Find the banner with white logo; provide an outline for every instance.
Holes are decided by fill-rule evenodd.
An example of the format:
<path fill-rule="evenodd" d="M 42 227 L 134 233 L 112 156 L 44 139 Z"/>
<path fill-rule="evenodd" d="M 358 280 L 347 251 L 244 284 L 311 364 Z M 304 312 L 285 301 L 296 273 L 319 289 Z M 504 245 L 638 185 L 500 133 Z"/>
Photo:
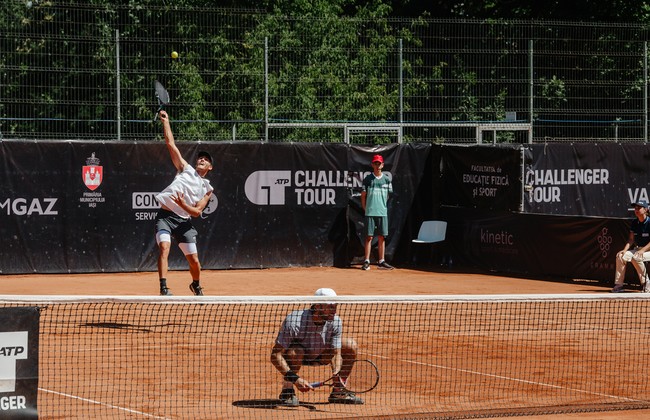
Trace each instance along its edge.
<path fill-rule="evenodd" d="M 410 263 L 418 249 L 411 244 L 422 221 L 440 217 L 440 205 L 482 212 L 517 212 L 524 196 L 524 213 L 563 217 L 557 220 L 543 219 L 543 223 L 566 224 L 566 216 L 613 218 L 630 222 L 629 204 L 636 200 L 648 200 L 650 144 L 574 144 L 526 145 L 528 160 L 522 164 L 519 147 L 455 146 L 418 143 L 359 146 L 342 144 L 231 142 L 201 144 L 177 142 L 186 162 L 194 166 L 198 151 L 206 150 L 214 157 L 213 168 L 207 177 L 215 189 L 202 215 L 191 220 L 198 231 L 198 253 L 204 269 L 214 269 L 301 266 L 346 266 L 359 261 L 363 254 L 364 227 L 360 196 L 363 178 L 372 171 L 370 160 L 375 153 L 384 156 L 384 174 L 392 181 L 394 193 L 388 202 L 389 222 L 386 255 L 394 263 Z M 34 273 L 157 271 L 158 250 L 154 234 L 155 219 L 160 207 L 155 197 L 172 181 L 177 172 L 163 142 L 36 142 L 4 141 L 0 143 L 0 233 L 4 239 L 0 273 Z M 484 229 L 482 237 L 496 241 L 482 255 L 489 255 L 512 238 Z M 187 261 L 174 242 L 169 262 L 171 270 L 187 270 Z M 628 234 L 627 225 L 614 224 L 620 231 L 607 230 L 614 237 Z M 601 274 L 584 263 L 582 277 Z M 514 242 L 521 253 L 528 256 L 524 242 Z M 511 223 L 518 224 L 526 214 L 515 214 Z M 541 274 L 551 264 L 537 264 Z M 531 263 L 518 268 L 529 273 Z M 598 227 L 602 220 L 584 222 Z M 566 246 L 573 254 L 576 244 Z M 502 260 L 509 267 L 516 263 Z M 481 256 L 466 261 L 481 261 Z"/>
<path fill-rule="evenodd" d="M 214 157 L 213 169 L 207 176 L 214 188 L 210 201 L 200 217 L 191 219 L 198 232 L 198 250 L 202 265 L 205 269 L 346 265 L 363 254 L 359 249 L 363 239 L 359 194 L 364 177 L 372 171 L 370 160 L 374 154 L 383 154 L 385 161 L 385 174 L 393 180 L 394 193 L 389 203 L 389 235 L 386 255 L 393 256 L 432 145 L 422 144 L 361 147 L 338 144 L 289 143 L 273 144 L 254 142 L 201 144 L 177 142 L 183 156 L 190 165 L 195 164 L 198 151 L 206 150 Z M 158 254 L 154 233 L 155 219 L 160 206 L 154 197 L 175 179 L 176 171 L 164 143 L 88 142 L 5 142 L 0 145 L 6 164 L 0 170 L 0 230 L 7 242 L 4 247 L 0 273 L 156 271 Z M 187 270 L 187 261 L 174 243 L 170 258 L 170 269 Z"/>
<path fill-rule="evenodd" d="M 524 207 L 526 212 L 561 215 L 576 215 L 610 217 L 634 217 L 633 213 L 629 211 L 631 203 L 638 200 L 649 200 L 650 178 L 648 162 L 650 155 L 650 146 L 646 144 L 588 143 L 575 143 L 573 144 L 530 145 L 532 152 L 532 161 L 525 169 L 525 182 Z"/>
<path fill-rule="evenodd" d="M 483 146 L 472 146 L 474 147 L 443 148 L 442 161 L 442 204 L 446 205 L 491 210 L 519 210 L 521 193 L 521 151 L 517 148 L 487 148 Z"/>
<path fill-rule="evenodd" d="M 38 419 L 37 409 L 38 375 L 39 311 L 34 307 L 19 307 L 15 308 L 0 308 L 0 419 Z"/>

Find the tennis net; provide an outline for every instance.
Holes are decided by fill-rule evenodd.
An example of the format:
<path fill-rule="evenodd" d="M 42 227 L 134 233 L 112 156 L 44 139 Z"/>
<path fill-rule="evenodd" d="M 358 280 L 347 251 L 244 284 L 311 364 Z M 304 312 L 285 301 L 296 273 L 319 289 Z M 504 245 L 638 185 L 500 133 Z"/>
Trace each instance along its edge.
<path fill-rule="evenodd" d="M 269 297 L 136 297 L 0 296 L 0 308 L 37 307 L 40 312 L 38 406 L 39 418 L 147 418 L 162 419 L 333 418 L 366 417 L 405 418 L 457 418 L 649 408 L 650 348 L 649 299 L 641 294 L 623 295 L 427 296 Z M 345 337 L 352 337 L 359 343 L 359 358 L 374 360 L 382 375 L 377 389 L 362 395 L 365 405 L 328 404 L 326 390 L 298 394 L 300 407 L 284 407 L 277 401 L 283 377 L 270 363 L 271 349 L 286 314 L 324 300 L 337 302 Z M 328 378 L 330 368 L 305 366 L 299 374 L 312 382 Z"/>

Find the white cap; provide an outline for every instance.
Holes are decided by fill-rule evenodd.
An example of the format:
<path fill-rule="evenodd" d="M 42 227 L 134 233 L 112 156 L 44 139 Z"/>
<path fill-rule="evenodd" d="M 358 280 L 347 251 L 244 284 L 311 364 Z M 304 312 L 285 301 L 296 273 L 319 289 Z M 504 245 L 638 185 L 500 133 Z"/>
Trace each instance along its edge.
<path fill-rule="evenodd" d="M 329 288 L 320 288 L 315 292 L 315 296 L 325 296 L 332 297 L 337 296 L 336 292 L 333 289 Z"/>

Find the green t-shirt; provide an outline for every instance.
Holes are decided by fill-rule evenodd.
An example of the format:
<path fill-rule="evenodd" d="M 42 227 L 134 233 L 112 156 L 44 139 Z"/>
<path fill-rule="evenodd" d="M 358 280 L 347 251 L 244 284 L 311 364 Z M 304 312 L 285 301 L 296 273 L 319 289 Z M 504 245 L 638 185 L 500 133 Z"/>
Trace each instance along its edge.
<path fill-rule="evenodd" d="M 387 201 L 389 196 L 392 192 L 392 184 L 387 175 L 382 173 L 381 177 L 376 177 L 373 172 L 364 178 L 363 185 L 363 189 L 366 193 L 366 199 L 365 216 L 387 216 Z"/>

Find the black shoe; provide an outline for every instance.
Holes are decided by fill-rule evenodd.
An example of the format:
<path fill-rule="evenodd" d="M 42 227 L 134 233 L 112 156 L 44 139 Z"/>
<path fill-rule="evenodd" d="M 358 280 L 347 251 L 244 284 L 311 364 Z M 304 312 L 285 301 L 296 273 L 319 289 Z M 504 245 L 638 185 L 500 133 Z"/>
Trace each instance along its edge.
<path fill-rule="evenodd" d="M 362 270 L 369 270 L 370 268 L 370 263 L 367 261 L 366 261 L 363 263 Z"/>
<path fill-rule="evenodd" d="M 292 388 L 292 390 L 285 390 L 283 389 L 279 396 L 280 404 L 286 406 L 295 407 L 299 406 L 299 400 Z"/>
<path fill-rule="evenodd" d="M 202 287 L 193 283 L 192 282 L 189 286 L 190 290 L 192 291 L 194 295 L 199 296 L 204 296 Z"/>
<path fill-rule="evenodd" d="M 165 296 L 173 296 L 169 288 L 165 287 L 161 287 L 160 290 L 160 295 Z"/>
<path fill-rule="evenodd" d="M 388 270 L 392 270 L 395 268 L 386 262 L 384 261 L 383 261 L 379 263 L 378 264 L 378 268 Z"/>

